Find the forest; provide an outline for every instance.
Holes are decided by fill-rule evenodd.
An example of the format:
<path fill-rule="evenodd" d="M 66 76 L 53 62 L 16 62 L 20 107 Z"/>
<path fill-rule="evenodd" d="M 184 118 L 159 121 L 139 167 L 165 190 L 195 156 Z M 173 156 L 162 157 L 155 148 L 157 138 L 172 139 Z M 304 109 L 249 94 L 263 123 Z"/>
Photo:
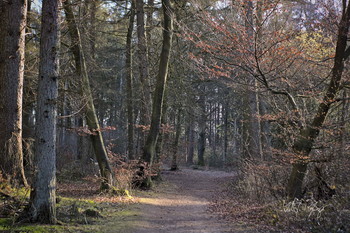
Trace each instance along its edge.
<path fill-rule="evenodd" d="M 350 0 L 0 0 L 0 232 L 276 232 L 350 232 L 350 58 Z"/>

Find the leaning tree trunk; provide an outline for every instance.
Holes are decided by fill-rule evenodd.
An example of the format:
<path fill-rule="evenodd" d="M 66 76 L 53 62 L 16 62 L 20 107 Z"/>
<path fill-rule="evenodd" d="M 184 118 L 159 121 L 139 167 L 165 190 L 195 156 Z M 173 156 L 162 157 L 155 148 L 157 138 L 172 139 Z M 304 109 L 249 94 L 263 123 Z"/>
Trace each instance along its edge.
<path fill-rule="evenodd" d="M 171 48 L 172 44 L 173 26 L 173 14 L 170 0 L 163 0 L 162 5 L 164 17 L 163 42 L 162 50 L 160 57 L 159 69 L 153 98 L 152 115 L 151 122 L 150 131 L 147 138 L 144 149 L 143 158 L 148 163 L 152 164 L 153 158 L 155 157 L 156 149 L 156 145 L 160 127 L 162 112 L 163 101 L 164 93 L 165 88 L 168 74 L 168 67 Z"/>
<path fill-rule="evenodd" d="M 33 189 L 31 193 L 31 199 L 30 208 L 31 220 L 36 222 L 56 224 L 56 133 L 57 111 L 58 84 L 59 70 L 59 61 L 58 57 L 59 43 L 59 0 L 43 0 L 42 15 L 40 49 L 40 62 L 38 88 L 35 145 L 35 162 L 36 168 Z"/>
<path fill-rule="evenodd" d="M 126 80 L 127 107 L 128 137 L 128 158 L 131 159 L 135 159 L 134 150 L 134 125 L 133 102 L 133 88 L 132 90 L 133 83 L 132 60 L 132 37 L 134 25 L 135 12 L 134 7 L 135 9 L 135 0 L 131 0 L 131 5 L 129 23 L 127 34 L 126 43 L 126 71 L 127 75 Z"/>
<path fill-rule="evenodd" d="M 294 162 L 287 187 L 287 195 L 291 198 L 302 198 L 302 188 L 304 179 L 309 161 L 306 159 L 309 155 L 312 149 L 314 142 L 318 135 L 327 115 L 332 103 L 334 103 L 337 94 L 339 90 L 341 80 L 344 67 L 344 61 L 345 59 L 347 42 L 350 23 L 350 6 L 348 1 L 347 6 L 343 6 L 344 8 L 341 20 L 339 24 L 338 34 L 333 69 L 332 67 L 331 79 L 322 102 L 319 104 L 318 109 L 310 125 L 302 129 L 299 136 L 294 144 L 293 149 L 295 153 L 299 158 Z"/>
<path fill-rule="evenodd" d="M 22 144 L 22 104 L 23 90 L 24 58 L 25 35 L 27 8 L 27 1 L 23 0 L 3 1 L 0 1 L 0 92 L 0 172 L 14 184 L 17 183 L 28 185 L 24 174 Z"/>
<path fill-rule="evenodd" d="M 76 71 L 82 82 L 82 92 L 85 97 L 87 102 L 85 112 L 87 124 L 91 133 L 91 138 L 96 157 L 99 167 L 102 179 L 101 186 L 101 190 L 107 190 L 112 186 L 114 181 L 111 168 L 109 164 L 107 152 L 104 143 L 102 134 L 96 113 L 89 81 L 86 64 L 82 48 L 81 39 L 79 32 L 72 9 L 70 0 L 63 1 L 66 18 L 68 24 L 68 28 L 72 43 L 71 49 L 75 59 Z"/>

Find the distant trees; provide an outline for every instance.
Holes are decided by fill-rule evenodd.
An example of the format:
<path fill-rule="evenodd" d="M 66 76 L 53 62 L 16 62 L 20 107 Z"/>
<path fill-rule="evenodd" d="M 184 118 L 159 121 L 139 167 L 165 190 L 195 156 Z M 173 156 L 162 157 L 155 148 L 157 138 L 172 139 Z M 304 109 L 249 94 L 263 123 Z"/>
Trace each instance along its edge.
<path fill-rule="evenodd" d="M 183 26 L 183 38 L 194 43 L 189 57 L 195 62 L 197 74 L 201 75 L 207 88 L 205 106 L 207 112 L 208 134 L 203 141 L 211 147 L 213 141 L 220 142 L 220 136 L 224 136 L 223 151 L 226 163 L 233 162 L 241 165 L 248 187 L 261 195 L 260 187 L 270 185 L 271 194 L 301 198 L 308 187 L 303 182 L 308 166 L 323 166 L 328 171 L 341 161 L 332 156 L 332 148 L 338 146 L 335 126 L 340 113 L 338 105 L 337 95 L 341 88 L 347 88 L 347 81 L 341 82 L 342 73 L 346 71 L 344 63 L 348 49 L 345 43 L 348 33 L 348 2 L 343 2 L 343 12 L 337 11 L 336 2 L 319 3 L 307 2 L 303 5 L 286 1 L 273 2 L 269 5 L 266 1 L 249 1 L 242 3 L 223 3 L 219 4 L 202 1 L 193 2 L 193 8 L 198 10 L 195 16 L 197 21 Z M 212 123 L 217 117 L 210 112 L 214 104 L 209 102 L 213 95 L 208 91 L 214 88 L 221 91 L 220 82 L 227 87 L 228 92 L 220 98 L 228 99 L 230 104 L 219 103 L 217 112 L 222 108 L 230 109 L 229 113 L 220 113 L 218 122 Z M 336 22 L 332 21 L 337 13 L 341 13 L 339 19 L 339 35 L 334 35 Z M 206 156 L 210 159 L 215 153 L 217 147 L 213 147 Z M 320 175 L 310 171 L 309 179 L 316 178 Z M 308 16 L 301 22 L 297 16 L 304 14 Z M 333 43 L 337 43 L 336 52 L 333 57 Z M 199 123 L 198 133 L 205 123 Z M 212 130 L 216 131 L 216 138 L 210 134 Z M 293 166 L 292 170 L 286 165 L 286 161 Z M 202 101 L 198 96 L 197 107 Z M 330 80 L 330 85 L 326 85 L 325 80 Z M 202 154 L 198 150 L 199 162 Z M 327 113 L 332 115 L 326 120 Z M 328 182 L 333 182 L 334 175 Z M 330 62 L 334 57 L 334 65 Z M 332 170 L 335 175 L 339 171 Z M 269 172 L 267 177 L 264 169 Z M 248 90 L 245 95 L 242 90 Z M 198 143 L 200 149 L 203 143 Z M 288 179 L 286 174 L 291 172 Z M 327 75 L 331 69 L 331 76 Z M 285 184 L 284 190 L 280 187 Z"/>
<path fill-rule="evenodd" d="M 349 144 L 349 75 L 347 61 L 350 51 L 347 45 L 350 13 L 348 1 L 342 1 L 344 11 L 333 1 L 302 1 L 253 1 L 162 0 L 128 0 L 107 2 L 98 0 L 62 1 L 65 18 L 61 26 L 60 75 L 62 82 L 57 84 L 58 71 L 57 0 L 44 0 L 42 26 L 33 16 L 27 30 L 27 48 L 24 44 L 26 13 L 26 1 L 0 1 L 0 172 L 12 182 L 26 184 L 23 166 L 22 125 L 36 125 L 36 161 L 38 167 L 33 185 L 32 201 L 33 221 L 54 222 L 54 163 L 56 150 L 58 170 L 79 164 L 85 168 L 82 174 L 99 171 L 102 178 L 101 189 L 108 189 L 114 184 L 113 169 L 132 160 L 140 160 L 152 166 L 156 163 L 166 163 L 176 169 L 182 164 L 241 168 L 245 188 L 262 196 L 262 189 L 268 187 L 270 196 L 301 197 L 310 187 L 311 180 L 326 171 L 328 183 L 344 182 Z M 22 106 L 22 88 L 24 84 L 26 92 L 25 107 Z M 37 60 L 39 45 L 41 50 L 39 76 Z M 40 16 L 41 12 L 34 7 L 30 14 Z M 56 123 L 59 140 L 54 144 Z M 56 111 L 60 120 L 55 123 Z M 24 61 L 24 50 L 29 58 Z M 23 71 L 27 82 L 23 84 Z M 22 109 L 26 116 L 22 121 Z M 29 143 L 25 151 L 31 150 Z"/>

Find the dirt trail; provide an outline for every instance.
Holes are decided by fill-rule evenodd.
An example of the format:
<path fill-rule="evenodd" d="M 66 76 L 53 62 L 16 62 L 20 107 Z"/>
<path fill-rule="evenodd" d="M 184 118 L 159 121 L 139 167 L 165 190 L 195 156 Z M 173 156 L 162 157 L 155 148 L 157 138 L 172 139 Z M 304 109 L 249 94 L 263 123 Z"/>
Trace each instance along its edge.
<path fill-rule="evenodd" d="M 230 223 L 223 221 L 219 221 L 214 214 L 209 214 L 207 210 L 210 200 L 216 192 L 219 192 L 224 182 L 233 177 L 234 173 L 229 173 L 218 171 L 204 171 L 188 169 L 184 169 L 175 172 L 167 171 L 163 171 L 163 177 L 165 181 L 157 187 L 155 192 L 146 193 L 141 199 L 138 210 L 141 214 L 133 222 L 133 229 L 129 232 L 138 233 L 160 233 L 165 232 L 169 233 L 202 232 L 210 233 L 231 232 L 258 232 L 253 229 L 249 229 L 248 227 L 238 223 Z"/>

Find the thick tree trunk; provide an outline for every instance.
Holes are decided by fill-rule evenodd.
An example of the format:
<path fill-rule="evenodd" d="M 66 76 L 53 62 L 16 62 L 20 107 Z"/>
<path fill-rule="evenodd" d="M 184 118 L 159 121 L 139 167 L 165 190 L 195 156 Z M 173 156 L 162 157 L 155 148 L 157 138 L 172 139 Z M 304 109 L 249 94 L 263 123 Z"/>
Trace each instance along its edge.
<path fill-rule="evenodd" d="M 85 111 L 86 119 L 89 129 L 92 133 L 91 138 L 97 161 L 99 166 L 100 172 L 102 178 L 101 185 L 101 190 L 107 190 L 112 186 L 114 181 L 112 172 L 111 168 L 109 164 L 107 152 L 104 143 L 102 135 L 93 100 L 86 64 L 82 48 L 80 35 L 77 26 L 71 6 L 70 0 L 67 0 L 63 2 L 67 20 L 68 24 L 68 29 L 70 34 L 71 40 L 73 43 L 71 49 L 75 59 L 76 71 L 82 82 L 82 94 L 85 96 L 87 103 Z"/>
<path fill-rule="evenodd" d="M 159 69 L 153 99 L 152 114 L 150 131 L 145 144 L 143 156 L 143 160 L 151 164 L 155 156 L 156 150 L 156 145 L 158 137 L 160 126 L 162 114 L 163 100 L 164 94 L 168 73 L 168 66 L 172 43 L 173 27 L 173 14 L 171 5 L 170 0 L 163 0 L 162 4 L 164 19 L 163 40 L 163 44 L 161 53 L 160 58 Z"/>
<path fill-rule="evenodd" d="M 303 196 L 302 191 L 302 187 L 308 164 L 308 157 L 312 149 L 314 142 L 318 135 L 327 115 L 332 103 L 333 103 L 338 92 L 344 68 L 344 61 L 350 23 L 350 7 L 348 1 L 346 9 L 344 8 L 342 17 L 339 25 L 335 57 L 330 82 L 322 102 L 319 104 L 318 109 L 310 125 L 306 126 L 306 128 L 302 129 L 300 134 L 293 146 L 293 150 L 299 158 L 294 162 L 287 187 L 287 195 L 291 198 L 300 198 Z"/>
<path fill-rule="evenodd" d="M 31 193 L 31 202 L 30 208 L 31 220 L 36 222 L 56 224 L 56 133 L 57 111 L 58 83 L 59 71 L 58 49 L 59 43 L 59 0 L 43 0 L 40 48 L 40 63 L 38 87 L 37 108 L 36 124 L 35 147 L 35 152 L 36 168 L 33 189 Z"/>
<path fill-rule="evenodd" d="M 126 41 L 126 70 L 127 74 L 126 81 L 127 106 L 128 138 L 128 158 L 131 159 L 135 159 L 134 148 L 134 125 L 133 102 L 133 83 L 132 60 L 132 35 L 134 26 L 135 10 L 134 11 L 135 5 L 135 0 L 131 0 L 130 16 L 128 29 Z"/>
<path fill-rule="evenodd" d="M 0 1 L 0 91 L 0 170 L 2 174 L 14 184 L 17 183 L 27 185 L 23 167 L 22 136 L 22 104 L 23 90 L 24 58 L 25 36 L 27 9 L 27 1 L 23 0 L 14 0 L 12 1 Z"/>

